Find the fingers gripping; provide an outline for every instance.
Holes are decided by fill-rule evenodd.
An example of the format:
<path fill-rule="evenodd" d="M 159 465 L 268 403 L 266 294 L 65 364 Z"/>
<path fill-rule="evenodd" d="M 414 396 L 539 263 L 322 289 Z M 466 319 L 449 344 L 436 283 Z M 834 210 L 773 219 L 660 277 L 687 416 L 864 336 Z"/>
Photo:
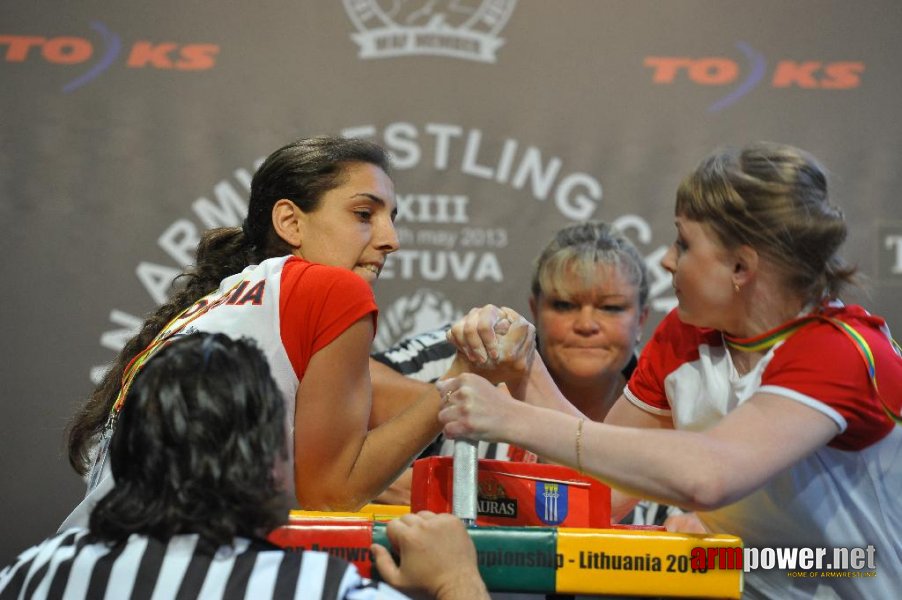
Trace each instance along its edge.
<path fill-rule="evenodd" d="M 450 438 L 463 438 L 492 441 L 502 434 L 500 430 L 504 423 L 506 411 L 509 409 L 508 402 L 516 402 L 511 396 L 506 385 L 502 383 L 497 387 L 479 375 L 467 373 L 460 376 L 435 383 L 444 400 L 443 407 L 437 416 L 444 425 L 444 434 Z"/>
<path fill-rule="evenodd" d="M 448 338 L 470 362 L 481 367 L 493 367 L 501 365 L 521 367 L 530 364 L 535 345 L 535 327 L 510 307 L 487 306 L 471 309 L 466 316 L 455 323 L 448 332 Z"/>

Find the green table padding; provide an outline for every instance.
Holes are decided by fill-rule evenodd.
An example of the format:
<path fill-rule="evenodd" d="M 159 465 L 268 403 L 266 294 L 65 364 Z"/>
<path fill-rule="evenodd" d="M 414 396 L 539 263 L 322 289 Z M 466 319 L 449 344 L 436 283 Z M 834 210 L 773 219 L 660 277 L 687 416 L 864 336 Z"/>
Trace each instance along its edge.
<path fill-rule="evenodd" d="M 557 534 L 555 528 L 533 527 L 472 527 L 469 532 L 476 548 L 480 573 L 488 589 L 496 591 L 555 593 L 557 560 L 556 548 Z M 385 523 L 375 523 L 373 531 L 373 542 L 391 549 L 385 530 Z"/>

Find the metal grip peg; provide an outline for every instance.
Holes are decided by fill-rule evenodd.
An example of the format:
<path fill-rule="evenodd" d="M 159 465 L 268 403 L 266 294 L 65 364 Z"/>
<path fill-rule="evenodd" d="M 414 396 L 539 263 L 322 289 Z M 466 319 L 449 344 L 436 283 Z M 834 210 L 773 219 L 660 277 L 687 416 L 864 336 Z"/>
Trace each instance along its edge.
<path fill-rule="evenodd" d="M 477 444 L 475 440 L 459 439 L 454 441 L 453 464 L 452 513 L 463 521 L 465 525 L 470 526 L 475 525 L 477 513 L 478 461 Z"/>

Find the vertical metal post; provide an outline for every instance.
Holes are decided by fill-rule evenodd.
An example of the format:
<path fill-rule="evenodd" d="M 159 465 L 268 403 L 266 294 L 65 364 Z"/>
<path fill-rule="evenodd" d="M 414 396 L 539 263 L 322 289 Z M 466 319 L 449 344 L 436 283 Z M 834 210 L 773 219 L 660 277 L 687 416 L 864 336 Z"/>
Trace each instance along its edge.
<path fill-rule="evenodd" d="M 477 442 L 472 440 L 459 439 L 454 441 L 453 468 L 452 508 L 453 514 L 460 518 L 467 526 L 475 525 L 477 513 L 478 463 Z"/>

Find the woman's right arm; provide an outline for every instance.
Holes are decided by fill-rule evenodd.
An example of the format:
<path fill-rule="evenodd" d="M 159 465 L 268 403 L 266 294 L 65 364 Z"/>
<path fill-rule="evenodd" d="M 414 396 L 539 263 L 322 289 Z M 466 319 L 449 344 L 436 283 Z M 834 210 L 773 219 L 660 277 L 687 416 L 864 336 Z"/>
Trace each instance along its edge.
<path fill-rule="evenodd" d="M 373 334 L 372 316 L 366 314 L 311 357 L 296 395 L 295 426 L 295 484 L 297 499 L 303 508 L 325 510 L 355 510 L 378 495 L 440 431 L 441 427 L 436 417 L 440 401 L 434 387 L 429 386 L 422 398 L 374 429 L 367 432 L 371 407 L 371 386 L 369 368 L 369 349 Z"/>
<path fill-rule="evenodd" d="M 583 420 L 563 413 L 518 402 L 490 383 L 476 376 L 464 375 L 440 384 L 440 391 L 450 395 L 450 404 L 439 414 L 448 436 L 513 443 L 552 461 L 574 467 L 632 495 L 695 510 L 710 510 L 734 502 L 758 488 L 773 476 L 830 441 L 838 432 L 836 423 L 822 412 L 789 398 L 760 392 L 723 417 L 717 424 L 705 431 L 667 430 L 620 426 Z"/>
<path fill-rule="evenodd" d="M 372 429 L 389 421 L 423 399 L 427 395 L 437 393 L 433 384 L 407 377 L 394 370 L 390 367 L 370 357 L 369 366 L 372 385 L 372 407 L 368 427 Z"/>
<path fill-rule="evenodd" d="M 671 417 L 652 414 L 637 407 L 624 396 L 620 396 L 604 419 L 605 424 L 646 429 L 673 429 Z M 613 487 L 611 493 L 611 499 L 612 521 L 619 522 L 632 510 L 640 499 L 625 493 Z"/>
<path fill-rule="evenodd" d="M 523 400 L 528 404 L 561 412 L 580 418 L 585 418 L 584 414 L 567 399 L 557 386 L 538 352 L 529 371 L 525 393 Z"/>

